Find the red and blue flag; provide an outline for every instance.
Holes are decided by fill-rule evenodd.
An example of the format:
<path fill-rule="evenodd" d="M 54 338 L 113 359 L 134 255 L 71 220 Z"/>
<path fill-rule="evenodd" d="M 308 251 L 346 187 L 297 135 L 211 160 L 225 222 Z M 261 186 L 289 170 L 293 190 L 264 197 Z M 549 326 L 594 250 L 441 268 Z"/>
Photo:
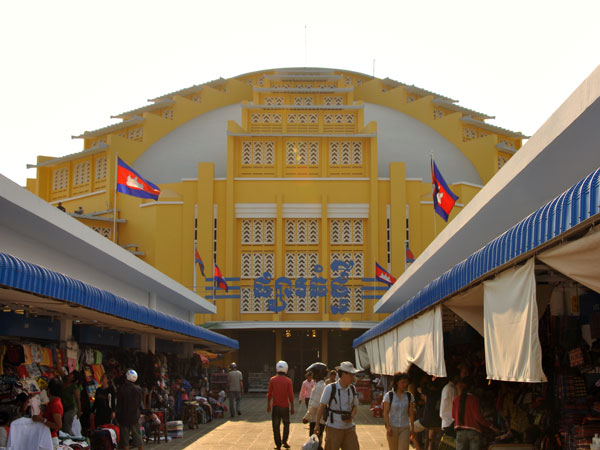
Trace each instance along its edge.
<path fill-rule="evenodd" d="M 195 261 L 199 266 L 201 273 L 203 277 L 207 277 L 205 275 L 204 268 L 205 270 L 204 264 L 201 258 L 197 249 L 195 249 Z"/>
<path fill-rule="evenodd" d="M 130 167 L 122 160 L 118 157 L 117 180 L 117 191 L 132 196 L 142 198 L 147 198 L 157 200 L 161 192 L 159 187 L 142 177 Z"/>
<path fill-rule="evenodd" d="M 389 273 L 384 269 L 376 262 L 376 272 L 375 272 L 377 280 L 385 283 L 389 286 L 396 282 L 396 278 L 395 278 Z"/>
<path fill-rule="evenodd" d="M 217 265 L 215 263 L 214 270 L 214 278 L 216 286 L 228 292 L 228 286 L 222 273 Z"/>
<path fill-rule="evenodd" d="M 415 259 L 414 255 L 408 246 L 407 244 L 406 249 L 406 263 L 412 263 L 416 260 Z"/>
<path fill-rule="evenodd" d="M 434 211 L 447 222 L 450 213 L 458 197 L 449 188 L 432 158 L 431 161 L 431 166 L 433 189 L 433 197 Z"/>

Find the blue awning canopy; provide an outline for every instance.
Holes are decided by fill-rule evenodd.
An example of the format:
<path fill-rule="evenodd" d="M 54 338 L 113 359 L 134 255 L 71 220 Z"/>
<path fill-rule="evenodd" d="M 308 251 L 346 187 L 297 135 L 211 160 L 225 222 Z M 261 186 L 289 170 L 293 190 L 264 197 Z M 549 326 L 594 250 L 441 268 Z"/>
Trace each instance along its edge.
<path fill-rule="evenodd" d="M 377 325 L 364 333 L 353 341 L 354 348 L 398 326 L 408 319 L 429 308 L 433 305 L 448 298 L 477 281 L 484 278 L 504 265 L 515 261 L 521 256 L 534 251 L 550 241 L 559 237 L 575 227 L 591 219 L 597 219 L 600 211 L 600 167 L 560 195 L 537 210 L 479 250 L 431 282 L 410 299 Z"/>
<path fill-rule="evenodd" d="M 138 330 L 151 334 L 154 329 L 159 337 L 194 341 L 219 351 L 235 350 L 239 349 L 238 341 L 183 320 L 125 299 L 81 281 L 18 258 L 6 253 L 0 253 L 0 288 L 13 291 L 13 295 L 6 292 L 0 293 L 0 301 L 5 301 L 16 296 L 24 305 L 38 305 L 40 311 L 53 311 L 59 313 L 66 303 L 67 307 L 82 307 L 88 311 L 86 317 L 95 317 L 94 322 L 102 323 L 104 318 L 109 317 L 119 319 L 110 321 L 111 324 L 116 324 L 122 328 L 124 325 L 131 330 Z M 44 304 L 39 303 L 40 296 L 44 298 Z M 36 294 L 28 297 L 22 294 Z"/>

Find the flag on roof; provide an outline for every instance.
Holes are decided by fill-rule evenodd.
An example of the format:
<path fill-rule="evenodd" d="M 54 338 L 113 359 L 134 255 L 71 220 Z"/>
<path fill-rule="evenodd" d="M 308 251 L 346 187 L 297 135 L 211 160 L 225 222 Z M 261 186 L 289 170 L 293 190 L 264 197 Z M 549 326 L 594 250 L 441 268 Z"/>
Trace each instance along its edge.
<path fill-rule="evenodd" d="M 132 196 L 142 198 L 147 198 L 157 200 L 160 194 L 160 188 L 142 177 L 122 160 L 118 157 L 117 176 L 117 191 Z"/>
<path fill-rule="evenodd" d="M 431 166 L 433 189 L 433 197 L 434 211 L 447 222 L 448 221 L 448 217 L 458 197 L 449 188 L 432 158 L 431 161 Z"/>
<path fill-rule="evenodd" d="M 228 286 L 222 273 L 217 265 L 215 263 L 214 270 L 214 279 L 217 287 L 222 289 L 228 292 Z"/>
<path fill-rule="evenodd" d="M 376 262 L 376 278 L 377 280 L 385 283 L 389 286 L 396 282 L 396 279 Z"/>
<path fill-rule="evenodd" d="M 195 261 L 199 266 L 202 276 L 205 277 L 204 266 L 202 259 L 199 254 L 198 250 L 196 248 L 195 250 Z"/>
<path fill-rule="evenodd" d="M 414 255 L 408 246 L 407 244 L 406 249 L 406 263 L 413 263 L 415 259 Z"/>

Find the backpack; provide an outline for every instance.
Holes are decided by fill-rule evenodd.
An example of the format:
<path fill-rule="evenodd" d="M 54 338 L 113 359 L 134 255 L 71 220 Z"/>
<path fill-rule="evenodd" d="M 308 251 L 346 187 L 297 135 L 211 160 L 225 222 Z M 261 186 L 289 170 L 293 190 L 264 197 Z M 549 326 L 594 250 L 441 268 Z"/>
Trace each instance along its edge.
<path fill-rule="evenodd" d="M 333 413 L 341 414 L 350 413 L 350 411 L 346 411 L 336 410 L 331 409 L 331 404 L 336 395 L 337 389 L 337 383 L 333 383 L 332 386 L 330 398 L 325 410 L 324 419 L 326 422 L 329 416 L 331 423 L 333 423 Z M 357 395 L 355 386 L 351 383 L 350 386 L 353 396 L 352 401 L 353 405 Z"/>
<path fill-rule="evenodd" d="M 408 403 L 407 409 L 408 408 L 409 410 L 411 402 L 414 402 L 413 395 L 407 390 L 406 389 L 405 393 L 407 397 Z M 392 404 L 394 396 L 393 394 L 393 390 L 391 390 L 387 392 L 388 397 L 389 395 L 390 400 L 389 405 L 390 403 L 390 409 Z"/>

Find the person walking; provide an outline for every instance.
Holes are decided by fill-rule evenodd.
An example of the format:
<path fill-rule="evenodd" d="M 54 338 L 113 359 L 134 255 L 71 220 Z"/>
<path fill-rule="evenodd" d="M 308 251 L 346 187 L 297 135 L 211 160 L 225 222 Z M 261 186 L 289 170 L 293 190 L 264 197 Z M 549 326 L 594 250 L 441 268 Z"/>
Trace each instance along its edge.
<path fill-rule="evenodd" d="M 360 448 L 356 432 L 356 427 L 353 421 L 358 409 L 358 396 L 355 388 L 353 384 L 355 374 L 359 372 L 350 361 L 345 361 L 335 368 L 340 376 L 337 382 L 326 385 L 321 396 L 319 408 L 317 412 L 316 423 L 320 423 L 323 414 L 327 411 L 328 414 L 325 441 L 325 450 L 357 450 Z M 319 435 L 321 430 L 315 429 L 315 434 Z"/>
<path fill-rule="evenodd" d="M 300 405 L 303 399 L 307 408 L 308 406 L 312 391 L 316 383 L 313 378 L 313 374 L 309 369 L 305 375 L 305 379 L 302 384 L 299 396 L 298 402 Z"/>
<path fill-rule="evenodd" d="M 293 388 L 291 379 L 286 376 L 288 369 L 288 364 L 284 361 L 279 361 L 276 365 L 276 375 L 270 378 L 267 396 L 267 412 L 271 412 L 273 432 L 276 450 L 280 450 L 282 446 L 287 449 L 291 448 L 288 442 L 290 423 L 290 414 L 294 415 L 294 403 Z M 283 420 L 283 436 L 281 436 L 281 423 Z"/>
<path fill-rule="evenodd" d="M 313 375 L 313 379 L 316 383 L 311 393 L 306 413 L 302 420 L 304 424 L 309 423 L 309 437 L 315 432 L 315 428 L 319 428 L 319 433 L 317 433 L 319 440 L 319 450 L 322 450 L 322 436 L 326 425 L 323 418 L 317 427 L 316 418 L 317 412 L 319 408 L 321 396 L 325 386 L 325 379 L 328 374 L 328 368 L 323 362 L 316 362 L 307 368 Z"/>
<path fill-rule="evenodd" d="M 94 425 L 97 427 L 106 424 L 111 424 L 115 416 L 115 406 L 116 394 L 113 387 L 109 383 L 107 374 L 105 372 L 100 379 L 100 387 L 96 390 L 94 403 L 91 409 L 91 414 L 94 418 Z"/>
<path fill-rule="evenodd" d="M 407 374 L 399 372 L 393 375 L 392 386 L 392 390 L 385 394 L 383 402 L 383 413 L 385 424 L 387 441 L 390 450 L 408 450 L 411 437 L 414 437 L 415 407 L 414 397 L 407 389 L 409 382 L 409 378 Z"/>
<path fill-rule="evenodd" d="M 140 387 L 135 384 L 138 377 L 137 371 L 130 369 L 126 373 L 126 380 L 124 384 L 120 386 L 117 392 L 116 417 L 117 422 L 120 428 L 120 435 L 119 448 L 129 450 L 130 446 L 130 436 L 133 447 L 143 450 L 143 444 L 139 422 L 140 418 L 141 410 L 140 406 L 143 400 L 143 393 Z"/>
<path fill-rule="evenodd" d="M 458 395 L 458 391 L 456 385 L 459 380 L 459 376 L 458 369 L 454 368 L 448 368 L 448 383 L 442 388 L 440 403 L 440 416 L 442 420 L 441 426 L 443 430 L 453 436 L 455 435 L 454 424 L 452 416 L 452 407 L 454 398 Z"/>
<path fill-rule="evenodd" d="M 62 427 L 62 431 L 73 436 L 73 432 L 72 428 L 75 417 L 80 416 L 82 411 L 80 397 L 80 392 L 75 381 L 77 374 L 75 370 L 66 376 L 63 385 L 61 396 L 61 400 L 63 408 Z"/>
<path fill-rule="evenodd" d="M 472 384 L 469 378 L 463 378 L 457 385 L 459 395 L 453 400 L 452 409 L 452 415 L 456 432 L 456 450 L 479 450 L 481 442 L 481 436 L 482 428 L 486 427 L 497 433 L 498 429 L 489 422 L 483 418 L 480 407 L 479 399 L 473 394 L 469 392 Z"/>
<path fill-rule="evenodd" d="M 240 406 L 241 402 L 241 398 L 243 390 L 243 376 L 241 372 L 237 368 L 237 364 L 234 362 L 230 364 L 230 370 L 227 375 L 227 381 L 229 401 L 230 416 L 232 419 L 235 415 L 235 411 L 239 415 L 241 415 L 241 410 Z M 235 410 L 234 407 L 234 400 L 235 402 Z"/>

